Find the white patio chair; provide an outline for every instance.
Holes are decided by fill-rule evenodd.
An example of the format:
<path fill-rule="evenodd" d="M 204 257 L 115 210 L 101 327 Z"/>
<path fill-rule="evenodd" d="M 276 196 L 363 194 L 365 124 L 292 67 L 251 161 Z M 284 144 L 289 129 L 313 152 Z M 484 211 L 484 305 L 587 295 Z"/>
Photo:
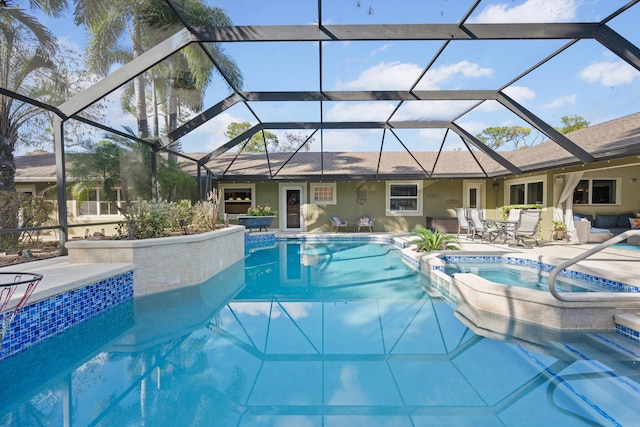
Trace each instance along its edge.
<path fill-rule="evenodd" d="M 339 216 L 330 216 L 331 230 L 332 231 L 338 232 L 341 228 L 345 230 L 343 231 L 348 231 L 348 221 L 347 221 L 343 219 Z"/>
<path fill-rule="evenodd" d="M 375 219 L 375 217 L 371 216 L 363 216 L 358 219 L 357 226 L 357 231 L 360 232 L 361 228 L 369 228 L 369 231 L 373 232 L 373 226 Z"/>
<path fill-rule="evenodd" d="M 462 230 L 465 230 L 468 239 L 472 231 L 472 227 L 469 221 L 467 215 L 467 209 L 463 208 L 456 208 L 456 213 L 458 225 L 458 235 L 460 235 Z"/>
<path fill-rule="evenodd" d="M 539 245 L 537 239 L 538 227 L 541 216 L 541 210 L 523 210 L 520 214 L 520 219 L 513 231 L 507 233 L 507 238 L 514 239 L 518 245 L 526 246 L 524 242 L 524 238 L 533 238 L 537 246 Z"/>
<path fill-rule="evenodd" d="M 485 221 L 481 218 L 480 209 L 469 209 L 471 223 L 473 227 L 472 236 L 472 240 L 475 240 L 475 236 L 478 235 L 481 237 L 481 242 L 484 242 L 485 238 L 488 238 L 489 242 L 492 242 L 494 238 L 498 235 L 499 231 L 497 227 L 491 225 L 491 221 Z"/>

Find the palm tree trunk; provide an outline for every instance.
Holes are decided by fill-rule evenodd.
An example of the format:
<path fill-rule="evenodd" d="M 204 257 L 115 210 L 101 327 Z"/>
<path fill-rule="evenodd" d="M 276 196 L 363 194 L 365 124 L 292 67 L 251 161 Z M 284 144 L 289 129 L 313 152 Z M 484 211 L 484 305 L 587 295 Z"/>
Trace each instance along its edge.
<path fill-rule="evenodd" d="M 135 78 L 134 89 L 135 93 L 139 137 L 144 138 L 149 135 L 149 131 L 146 107 L 145 90 L 145 79 L 143 74 L 142 74 Z M 140 24 L 138 20 L 134 18 L 134 41 L 133 39 L 134 59 L 143 54 L 142 45 L 142 40 Z"/>
<path fill-rule="evenodd" d="M 13 150 L 14 145 L 11 140 L 11 136 L 0 133 L 0 191 L 15 191 L 15 174 L 16 168 L 13 154 L 14 148 Z"/>

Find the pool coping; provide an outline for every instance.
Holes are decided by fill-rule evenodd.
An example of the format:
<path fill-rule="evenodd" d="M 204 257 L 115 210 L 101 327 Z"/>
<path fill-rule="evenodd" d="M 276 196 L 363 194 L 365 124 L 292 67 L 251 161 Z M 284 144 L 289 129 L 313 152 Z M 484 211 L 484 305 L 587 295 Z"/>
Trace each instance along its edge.
<path fill-rule="evenodd" d="M 438 292 L 455 305 L 460 314 L 469 319 L 479 319 L 478 312 L 485 313 L 492 322 L 498 321 L 507 322 L 511 320 L 539 325 L 549 328 L 563 330 L 611 330 L 620 328 L 615 316 L 625 315 L 630 316 L 637 312 L 640 307 L 640 293 L 629 293 L 621 296 L 629 301 L 565 302 L 557 300 L 547 291 L 500 284 L 490 281 L 472 273 L 457 273 L 451 276 L 441 271 L 445 264 L 443 257 L 487 257 L 486 253 L 458 251 L 450 251 L 431 254 L 422 258 L 422 271 L 430 277 L 430 290 Z M 523 260 L 522 264 L 539 261 L 529 256 L 506 251 L 501 253 L 495 253 L 489 256 L 495 258 L 518 258 Z M 598 274 L 593 268 L 588 268 L 589 275 Z M 572 268 L 577 275 L 586 274 Z M 550 258 L 546 258 L 545 264 L 550 262 Z"/>

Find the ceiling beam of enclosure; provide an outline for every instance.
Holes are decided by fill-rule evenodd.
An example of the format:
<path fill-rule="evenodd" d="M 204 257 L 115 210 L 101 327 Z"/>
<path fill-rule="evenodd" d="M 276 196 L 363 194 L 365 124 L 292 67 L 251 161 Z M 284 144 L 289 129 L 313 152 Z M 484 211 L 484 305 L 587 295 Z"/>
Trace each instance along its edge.
<path fill-rule="evenodd" d="M 560 39 L 569 41 L 568 46 L 582 39 L 594 39 L 635 68 L 640 70 L 640 49 L 606 25 L 609 17 L 601 22 L 591 23 L 519 23 L 497 24 L 406 24 L 371 25 L 298 25 L 191 27 L 183 20 L 185 27 L 81 93 L 57 107 L 56 112 L 63 118 L 74 117 L 83 110 L 191 43 L 198 43 L 206 53 L 205 43 L 230 42 L 321 42 L 329 42 L 333 41 L 418 40 L 444 41 L 444 45 L 439 54 L 450 41 L 507 40 L 533 39 L 538 40 Z M 231 95 L 188 121 L 152 145 L 161 150 L 167 150 L 172 143 L 238 103 L 245 103 L 259 123 L 244 133 L 201 158 L 198 163 L 203 165 L 250 137 L 256 132 L 268 129 L 408 129 L 434 128 L 451 129 L 467 142 L 485 153 L 512 173 L 521 173 L 519 169 L 453 121 L 401 121 L 371 122 L 297 122 L 263 123 L 246 103 L 256 101 L 317 101 L 389 101 L 474 100 L 480 102 L 494 100 L 540 131 L 583 163 L 593 162 L 594 157 L 579 147 L 551 126 L 504 94 L 504 87 L 496 90 L 331 91 L 243 92 L 230 85 L 233 91 Z M 520 75 L 519 79 L 542 65 L 550 56 Z M 213 57 L 208 55 L 214 66 L 220 70 Z M 166 2 L 180 15 L 171 1 Z"/>

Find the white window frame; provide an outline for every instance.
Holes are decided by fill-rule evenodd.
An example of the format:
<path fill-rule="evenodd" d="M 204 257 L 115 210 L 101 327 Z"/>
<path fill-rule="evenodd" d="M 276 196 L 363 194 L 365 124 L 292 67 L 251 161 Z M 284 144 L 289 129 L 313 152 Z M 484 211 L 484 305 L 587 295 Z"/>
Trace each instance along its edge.
<path fill-rule="evenodd" d="M 115 213 L 102 213 L 102 207 L 101 203 L 103 203 L 101 198 L 102 192 L 102 188 L 98 187 L 91 189 L 96 191 L 96 200 L 74 200 L 77 204 L 77 208 L 78 212 L 77 217 L 89 218 L 92 217 L 122 217 L 122 215 L 119 211 Z M 96 206 L 96 214 L 83 214 L 80 212 L 82 203 L 94 203 Z M 121 187 L 117 187 L 113 189 L 116 191 L 116 200 L 115 202 L 116 206 L 121 207 Z"/>
<path fill-rule="evenodd" d="M 224 190 L 229 189 L 245 188 L 249 188 L 251 192 L 251 207 L 256 207 L 256 192 L 254 183 L 221 183 L 219 186 L 219 190 L 222 192 L 223 198 L 221 201 L 221 206 L 219 214 L 220 219 L 224 217 L 225 210 L 227 200 L 224 197 Z M 229 219 L 235 219 L 244 214 L 229 214 Z"/>
<path fill-rule="evenodd" d="M 336 183 L 310 183 L 310 201 L 312 204 L 327 205 L 335 205 L 337 202 L 337 188 Z M 332 195 L 334 197 L 330 200 L 315 200 L 315 189 L 321 187 L 332 187 Z"/>
<path fill-rule="evenodd" d="M 590 178 L 584 177 L 580 180 L 588 181 L 588 201 L 586 204 L 574 203 L 574 206 L 617 206 L 621 205 L 621 183 L 622 179 L 619 177 L 594 177 Z M 595 203 L 592 201 L 593 191 L 593 180 L 604 181 L 616 181 L 615 203 Z"/>
<path fill-rule="evenodd" d="M 386 181 L 386 187 L 385 204 L 387 216 L 423 216 L 423 181 Z M 417 210 L 391 210 L 391 187 L 396 185 L 415 185 L 417 188 Z"/>
<path fill-rule="evenodd" d="M 510 205 L 521 204 L 519 203 L 512 203 L 510 197 L 511 193 L 510 189 L 512 185 L 519 185 L 524 184 L 525 193 L 524 196 L 524 200 L 523 205 L 531 204 L 527 202 L 528 194 L 528 184 L 530 184 L 542 182 L 543 191 L 542 196 L 542 201 L 539 203 L 543 206 L 547 205 L 546 204 L 547 194 L 547 177 L 544 175 L 538 175 L 534 176 L 509 180 L 505 181 L 504 190 L 504 196 L 505 204 Z"/>

